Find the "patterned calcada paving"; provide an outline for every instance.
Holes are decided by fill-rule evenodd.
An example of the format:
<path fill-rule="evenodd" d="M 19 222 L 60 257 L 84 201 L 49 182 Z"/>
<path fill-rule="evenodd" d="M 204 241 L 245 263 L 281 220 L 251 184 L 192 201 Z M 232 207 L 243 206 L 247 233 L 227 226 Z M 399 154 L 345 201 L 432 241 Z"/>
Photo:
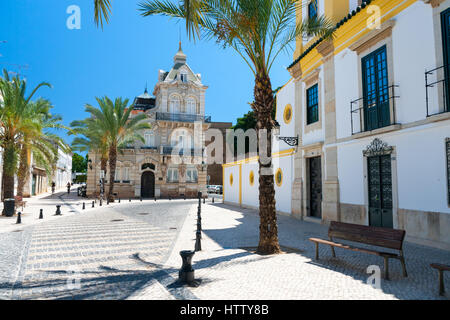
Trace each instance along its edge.
<path fill-rule="evenodd" d="M 150 279 L 161 276 L 161 272 L 157 266 L 161 264 L 170 252 L 173 243 L 177 235 L 177 230 L 166 228 L 161 228 L 140 220 L 133 219 L 114 211 L 106 211 L 85 215 L 78 215 L 36 226 L 29 241 L 27 254 L 24 260 L 12 293 L 12 299 L 125 299 L 147 284 Z"/>

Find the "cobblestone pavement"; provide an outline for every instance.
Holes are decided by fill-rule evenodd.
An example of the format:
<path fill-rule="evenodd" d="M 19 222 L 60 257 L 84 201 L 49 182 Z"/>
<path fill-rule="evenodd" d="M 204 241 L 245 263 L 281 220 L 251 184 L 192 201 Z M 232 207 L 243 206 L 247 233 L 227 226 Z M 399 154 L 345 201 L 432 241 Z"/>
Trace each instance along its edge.
<path fill-rule="evenodd" d="M 178 251 L 194 249 L 197 212 L 197 201 L 173 201 L 163 200 L 156 202 L 148 201 L 129 203 L 81 212 L 11 231 L 0 232 L 0 298 L 15 299 L 220 299 L 228 300 L 285 299 L 448 299 L 449 295 L 440 298 L 437 293 L 437 272 L 429 267 L 430 262 L 450 263 L 450 252 L 405 242 L 406 264 L 409 276 L 403 279 L 400 263 L 395 260 L 390 262 L 391 281 L 380 280 L 381 287 L 377 289 L 368 284 L 367 266 L 378 265 L 383 272 L 383 261 L 380 257 L 344 250 L 336 249 L 337 258 L 332 258 L 329 247 L 320 246 L 320 260 L 314 261 L 314 245 L 308 241 L 308 237 L 326 237 L 328 227 L 316 223 L 301 221 L 285 216 L 278 216 L 279 238 L 284 254 L 264 256 L 255 254 L 258 237 L 259 218 L 256 211 L 208 202 L 202 206 L 202 251 L 196 252 L 192 261 L 199 287 L 181 286 L 177 281 L 181 260 Z M 445 274 L 447 286 L 450 282 L 449 275 Z"/>
<path fill-rule="evenodd" d="M 0 274 L 0 297 L 10 299 L 124 299 L 129 298 L 150 285 L 161 299 L 184 298 L 194 298 L 188 291 L 181 287 L 171 286 L 176 280 L 159 267 L 167 258 L 187 214 L 196 202 L 190 201 L 160 201 L 156 203 L 148 200 L 141 203 L 126 204 L 79 213 L 20 229 L 20 232 L 0 232 L 1 253 Z"/>
<path fill-rule="evenodd" d="M 330 247 L 320 246 L 320 260 L 314 261 L 315 247 L 307 238 L 314 237 L 327 237 L 327 226 L 316 223 L 302 221 L 285 216 L 278 216 L 279 240 L 284 253 L 279 255 L 263 256 L 255 254 L 258 237 L 259 218 L 255 210 L 241 209 L 231 206 L 207 203 L 203 205 L 202 216 L 203 235 L 202 240 L 202 251 L 196 252 L 193 259 L 193 266 L 197 280 L 201 281 L 200 286 L 188 289 L 199 299 L 235 299 L 239 300 L 258 299 L 384 299 L 448 299 L 450 294 L 443 298 L 437 294 L 438 286 L 437 272 L 429 267 L 430 262 L 450 263 L 450 252 L 405 242 L 406 264 L 409 276 L 403 279 L 400 263 L 395 259 L 390 262 L 391 281 L 386 281 L 381 277 L 381 289 L 376 289 L 367 283 L 368 278 L 367 267 L 371 265 L 379 266 L 382 275 L 383 269 L 383 258 L 347 250 L 336 249 L 337 258 L 332 258 Z M 194 233 L 196 226 L 196 212 L 192 212 L 188 217 L 165 268 L 175 269 L 179 264 L 179 251 L 191 247 L 194 243 Z M 147 294 L 142 294 L 141 299 L 153 299 L 157 298 L 149 288 Z M 446 274 L 446 284 L 450 285 L 450 276 Z M 172 277 L 176 276 L 175 272 L 171 272 Z"/>

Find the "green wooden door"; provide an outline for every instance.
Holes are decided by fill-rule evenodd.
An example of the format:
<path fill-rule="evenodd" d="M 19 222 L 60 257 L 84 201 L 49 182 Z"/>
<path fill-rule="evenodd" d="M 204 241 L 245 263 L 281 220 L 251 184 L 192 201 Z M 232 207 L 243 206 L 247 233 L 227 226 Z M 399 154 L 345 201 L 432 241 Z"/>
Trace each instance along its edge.
<path fill-rule="evenodd" d="M 443 37 L 443 51 L 445 70 L 445 82 L 444 82 L 446 98 L 446 103 L 447 111 L 450 111 L 450 54 L 450 8 L 441 13 L 442 39 Z"/>
<path fill-rule="evenodd" d="M 309 159 L 309 167 L 310 201 L 309 200 L 310 211 L 309 212 L 311 217 L 321 218 L 322 216 L 321 205 L 322 207 L 322 182 L 321 161 L 321 157 L 314 157 Z"/>
<path fill-rule="evenodd" d="M 391 155 L 383 155 L 381 156 L 376 156 L 368 157 L 368 175 L 369 207 L 369 225 L 372 226 L 393 228 L 393 218 L 392 185 L 392 180 L 391 159 Z"/>
<path fill-rule="evenodd" d="M 363 92 L 364 102 L 364 119 L 365 131 L 368 131 L 390 125 L 389 91 L 388 84 L 388 72 L 386 50 L 386 46 L 384 46 L 373 52 L 362 59 Z"/>

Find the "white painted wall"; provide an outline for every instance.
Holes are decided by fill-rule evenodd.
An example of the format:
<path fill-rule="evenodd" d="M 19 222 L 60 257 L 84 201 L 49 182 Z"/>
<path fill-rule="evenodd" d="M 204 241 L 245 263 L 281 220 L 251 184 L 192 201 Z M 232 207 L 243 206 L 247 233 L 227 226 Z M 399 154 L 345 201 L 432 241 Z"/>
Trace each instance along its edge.
<path fill-rule="evenodd" d="M 399 123 L 405 123 L 420 120 L 426 118 L 426 95 L 424 74 L 426 70 L 434 69 L 436 67 L 435 44 L 433 33 L 433 24 L 432 7 L 428 4 L 426 4 L 421 1 L 418 1 L 405 10 L 396 17 L 396 23 L 392 32 L 393 54 L 393 61 L 387 62 L 393 64 L 394 74 L 390 76 L 390 82 L 394 81 L 395 84 L 399 85 L 398 92 L 400 98 L 396 100 L 397 119 Z"/>
<path fill-rule="evenodd" d="M 450 121 L 444 121 L 379 136 L 379 138 L 395 148 L 397 175 L 399 208 L 425 211 L 450 213 L 450 208 L 447 203 L 447 193 L 445 139 L 450 136 Z M 362 153 L 375 137 L 371 137 L 339 145 L 338 150 L 338 171 L 340 186 L 340 201 L 343 203 L 365 205 L 365 196 L 364 161 L 366 161 Z"/>
<path fill-rule="evenodd" d="M 224 175 L 223 179 L 224 187 L 224 202 L 229 202 L 239 204 L 239 166 L 237 165 L 235 166 L 225 167 L 224 170 Z M 230 181 L 230 177 L 231 173 L 233 176 L 233 183 L 231 186 Z"/>
<path fill-rule="evenodd" d="M 255 162 L 244 164 L 242 168 L 242 205 L 246 206 L 255 207 L 259 207 L 259 173 L 258 162 Z M 252 170 L 254 174 L 254 183 L 252 187 L 250 184 L 249 175 Z"/>
<path fill-rule="evenodd" d="M 351 102 L 359 98 L 359 89 L 358 64 L 360 63 L 358 59 L 357 54 L 349 49 L 345 49 L 335 57 L 335 83 L 336 105 L 336 122 L 337 138 L 339 139 L 345 137 L 351 136 L 351 115 L 350 110 Z M 360 130 L 359 121 L 359 114 L 352 115 L 356 133 Z"/>

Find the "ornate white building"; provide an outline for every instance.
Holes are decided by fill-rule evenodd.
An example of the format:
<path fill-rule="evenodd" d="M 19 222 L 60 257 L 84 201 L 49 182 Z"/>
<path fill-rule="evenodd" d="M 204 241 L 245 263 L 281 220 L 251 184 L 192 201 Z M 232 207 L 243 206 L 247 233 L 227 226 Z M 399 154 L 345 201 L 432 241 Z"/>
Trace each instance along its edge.
<path fill-rule="evenodd" d="M 118 155 L 115 189 L 118 197 L 126 198 L 131 197 L 157 198 L 180 197 L 196 197 L 199 191 L 206 195 L 206 185 L 207 167 L 204 155 L 204 132 L 209 128 L 211 121 L 210 117 L 205 117 L 205 94 L 208 87 L 203 85 L 200 74 L 195 74 L 186 62 L 188 57 L 183 53 L 180 42 L 179 50 L 174 57 L 173 66 L 169 72 L 161 70 L 158 73 L 158 81 L 151 96 L 146 89 L 143 94 L 135 98 L 133 114 L 146 113 L 148 122 L 152 128 L 142 133 L 146 143 L 137 142 L 121 151 L 124 153 Z M 94 196 L 99 193 L 101 173 L 99 156 L 90 152 L 89 157 L 92 161 L 88 167 L 87 190 L 88 196 Z M 108 191 L 108 181 L 104 188 Z"/>

